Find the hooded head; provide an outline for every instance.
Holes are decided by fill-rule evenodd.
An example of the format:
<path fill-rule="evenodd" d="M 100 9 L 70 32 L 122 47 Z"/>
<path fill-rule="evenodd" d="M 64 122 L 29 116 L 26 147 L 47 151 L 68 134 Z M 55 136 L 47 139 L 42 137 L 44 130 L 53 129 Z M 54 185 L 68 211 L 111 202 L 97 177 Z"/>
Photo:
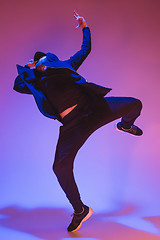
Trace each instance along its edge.
<path fill-rule="evenodd" d="M 36 52 L 34 56 L 34 61 L 37 61 L 41 58 L 45 56 L 46 56 L 46 54 L 42 52 Z"/>
<path fill-rule="evenodd" d="M 45 56 L 47 56 L 48 61 L 51 62 L 55 61 L 59 61 L 59 59 L 56 55 L 52 53 L 48 53 L 46 54 L 42 52 L 39 52 L 39 51 L 35 53 L 34 57 L 34 61 L 39 61 L 39 59 Z"/>

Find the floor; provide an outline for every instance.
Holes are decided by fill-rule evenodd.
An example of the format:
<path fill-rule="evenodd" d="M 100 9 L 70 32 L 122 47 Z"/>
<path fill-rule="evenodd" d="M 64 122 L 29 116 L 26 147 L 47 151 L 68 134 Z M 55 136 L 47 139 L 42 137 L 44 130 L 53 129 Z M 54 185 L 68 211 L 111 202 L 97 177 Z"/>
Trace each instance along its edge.
<path fill-rule="evenodd" d="M 72 218 L 71 213 L 64 209 L 54 209 L 44 208 L 30 209 L 26 209 L 15 207 L 9 207 L 0 210 L 0 239 L 5 240 L 41 240 L 39 239 L 48 240 L 74 240 L 78 238 L 78 240 L 156 240 L 160 239 L 160 216 L 153 217 L 151 216 L 145 217 L 136 215 L 131 207 L 123 210 L 119 212 L 98 214 L 94 214 L 90 219 L 83 224 L 81 228 L 75 233 L 68 233 L 66 229 Z"/>

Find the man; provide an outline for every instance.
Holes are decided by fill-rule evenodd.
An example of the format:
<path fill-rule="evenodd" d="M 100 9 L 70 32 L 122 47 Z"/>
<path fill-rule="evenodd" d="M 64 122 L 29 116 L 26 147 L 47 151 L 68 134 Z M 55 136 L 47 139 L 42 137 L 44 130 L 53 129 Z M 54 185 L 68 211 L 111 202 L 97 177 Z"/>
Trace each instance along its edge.
<path fill-rule="evenodd" d="M 69 232 L 77 231 L 81 226 L 83 222 L 87 220 L 92 214 L 92 209 L 84 204 L 81 199 L 73 174 L 73 167 L 74 159 L 78 151 L 91 134 L 100 127 L 118 118 L 122 117 L 121 122 L 116 124 L 116 130 L 123 131 L 138 136 L 142 135 L 142 130 L 133 124 L 134 122 L 140 114 L 142 107 L 141 101 L 130 97 L 104 97 L 111 89 L 102 87 L 88 82 L 80 75 L 76 72 L 91 51 L 91 36 L 90 31 L 84 18 L 79 16 L 75 11 L 74 15 L 78 23 L 77 27 L 81 27 L 83 30 L 83 40 L 81 48 L 78 52 L 69 59 L 65 61 L 60 61 L 56 55 L 49 53 L 36 52 L 33 59 L 24 67 L 17 65 L 18 72 L 19 74 L 15 81 L 14 90 L 23 93 L 32 94 L 34 97 L 41 113 L 48 117 L 59 120 L 62 124 L 56 149 L 54 164 L 53 169 L 63 190 L 74 209 L 74 213 L 72 221 L 68 228 Z"/>

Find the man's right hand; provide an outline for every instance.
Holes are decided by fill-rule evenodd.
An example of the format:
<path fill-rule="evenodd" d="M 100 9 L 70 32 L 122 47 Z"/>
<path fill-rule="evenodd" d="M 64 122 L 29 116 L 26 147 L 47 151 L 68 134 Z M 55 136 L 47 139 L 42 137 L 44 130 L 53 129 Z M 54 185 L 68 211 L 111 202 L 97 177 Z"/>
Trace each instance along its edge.
<path fill-rule="evenodd" d="M 29 62 L 25 65 L 28 66 L 30 68 L 35 68 L 36 63 L 37 62 L 33 60 L 35 59 L 33 59 L 29 60 Z"/>

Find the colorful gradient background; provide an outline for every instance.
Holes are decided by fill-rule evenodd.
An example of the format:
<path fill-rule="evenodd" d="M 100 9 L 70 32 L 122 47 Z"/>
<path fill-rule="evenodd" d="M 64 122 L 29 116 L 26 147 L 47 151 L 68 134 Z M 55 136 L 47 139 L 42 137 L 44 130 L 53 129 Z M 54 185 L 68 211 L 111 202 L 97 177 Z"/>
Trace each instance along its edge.
<path fill-rule="evenodd" d="M 154 216 L 160 215 L 160 108 L 160 16 L 159 12 L 160 6 L 160 0 L 83 0 L 79 1 L 73 0 L 54 0 L 38 0 L 30 1 L 17 0 L 11 1 L 7 0 L 1 2 L 0 14 L 1 32 L 0 46 L 1 50 L 0 67 L 1 84 L 0 105 L 1 119 L 0 166 L 1 170 L 0 179 L 0 207 L 18 206 L 24 208 L 35 208 L 40 207 L 72 209 L 59 185 L 53 172 L 52 167 L 60 123 L 44 117 L 39 111 L 32 96 L 18 93 L 13 90 L 14 79 L 17 75 L 16 64 L 25 65 L 33 56 L 36 51 L 52 52 L 56 54 L 63 60 L 68 58 L 81 48 L 82 36 L 82 29 L 75 30 L 76 22 L 73 16 L 74 9 L 86 19 L 92 34 L 92 51 L 78 71 L 89 81 L 113 88 L 108 96 L 132 96 L 140 99 L 143 103 L 143 111 L 136 124 L 143 129 L 144 133 L 143 137 L 135 137 L 115 131 L 113 122 L 96 131 L 88 140 L 79 152 L 75 161 L 75 176 L 83 201 L 94 209 L 94 212 L 112 212 L 129 205 L 134 207 L 139 213 Z"/>

